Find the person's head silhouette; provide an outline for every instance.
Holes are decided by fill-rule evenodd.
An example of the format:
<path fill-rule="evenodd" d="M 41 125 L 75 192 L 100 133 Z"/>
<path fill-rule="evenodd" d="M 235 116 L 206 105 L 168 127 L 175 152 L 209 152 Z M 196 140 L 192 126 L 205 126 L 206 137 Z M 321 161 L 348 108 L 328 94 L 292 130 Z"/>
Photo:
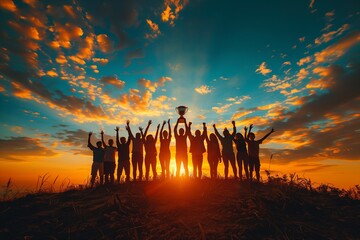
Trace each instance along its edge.
<path fill-rule="evenodd" d="M 101 148 L 102 146 L 102 142 L 101 141 L 97 141 L 96 144 L 98 148 Z"/>
<path fill-rule="evenodd" d="M 141 135 L 140 133 L 136 133 L 135 137 L 137 138 L 135 139 L 140 139 Z"/>
<path fill-rule="evenodd" d="M 179 135 L 182 136 L 183 136 L 185 132 L 183 128 L 180 128 L 179 131 Z"/>
<path fill-rule="evenodd" d="M 109 139 L 108 142 L 109 145 L 112 146 L 113 146 L 114 142 L 113 139 Z"/>
<path fill-rule="evenodd" d="M 230 134 L 227 128 L 225 128 L 223 132 L 223 135 L 226 137 L 230 136 Z"/>
<path fill-rule="evenodd" d="M 249 135 L 250 140 L 254 140 L 255 138 L 255 134 L 251 132 Z"/>
<path fill-rule="evenodd" d="M 210 140 L 213 141 L 217 141 L 217 138 L 215 134 L 213 133 L 211 133 L 210 136 Z"/>
<path fill-rule="evenodd" d="M 121 143 L 124 144 L 126 143 L 126 138 L 125 137 L 121 137 L 120 140 Z"/>
<path fill-rule="evenodd" d="M 147 142 L 153 142 L 154 140 L 154 138 L 151 134 L 146 137 Z"/>
<path fill-rule="evenodd" d="M 199 137 L 201 134 L 200 130 L 196 130 L 195 132 L 195 136 Z"/>
<path fill-rule="evenodd" d="M 236 133 L 236 139 L 240 140 L 244 140 L 244 138 L 242 134 L 240 133 Z"/>
<path fill-rule="evenodd" d="M 166 138 L 168 137 L 168 133 L 165 129 L 163 132 L 163 137 Z"/>

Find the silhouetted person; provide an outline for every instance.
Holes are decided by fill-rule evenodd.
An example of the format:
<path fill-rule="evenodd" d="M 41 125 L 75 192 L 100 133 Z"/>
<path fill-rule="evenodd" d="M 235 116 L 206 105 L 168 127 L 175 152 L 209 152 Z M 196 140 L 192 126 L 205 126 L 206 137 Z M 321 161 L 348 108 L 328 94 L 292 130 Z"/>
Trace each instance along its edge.
<path fill-rule="evenodd" d="M 144 142 L 140 132 L 136 133 L 135 138 L 133 135 L 130 126 L 128 127 L 130 135 L 130 138 L 132 142 L 132 160 L 133 176 L 134 182 L 137 178 L 136 179 L 137 173 L 137 169 L 139 172 L 139 180 L 141 181 L 143 177 L 143 150 Z M 146 135 L 151 121 L 150 120 L 144 134 Z"/>
<path fill-rule="evenodd" d="M 90 132 L 88 136 L 88 144 L 87 146 L 92 150 L 93 154 L 93 161 L 91 171 L 91 178 L 90 183 L 91 181 L 91 187 L 95 186 L 94 185 L 97 174 L 97 172 L 99 172 L 100 182 L 101 186 L 103 184 L 104 166 L 103 167 L 104 159 L 104 154 L 105 152 L 103 148 L 102 147 L 102 142 L 100 141 L 96 142 L 96 146 L 98 147 L 94 147 L 91 143 L 90 139 L 92 134 L 92 132 Z"/>
<path fill-rule="evenodd" d="M 205 137 L 207 144 L 207 153 L 208 161 L 210 168 L 210 175 L 212 179 L 218 178 L 217 177 L 217 171 L 218 163 L 221 163 L 221 156 L 220 147 L 216 135 L 213 133 L 210 134 L 210 140 L 209 137 L 207 135 L 207 131 L 206 124 L 204 127 Z"/>
<path fill-rule="evenodd" d="M 170 179 L 170 160 L 171 156 L 170 147 L 171 137 L 171 133 L 170 118 L 167 123 L 168 123 L 168 131 L 163 131 L 166 121 L 163 122 L 160 132 L 160 150 L 159 157 L 162 170 L 162 177 L 164 180 L 165 176 Z"/>
<path fill-rule="evenodd" d="M 150 165 L 153 173 L 153 177 L 154 181 L 157 178 L 156 165 L 157 152 L 156 147 L 156 143 L 160 126 L 160 123 L 157 127 L 155 138 L 151 134 L 147 136 L 143 133 L 142 128 L 139 128 L 144 142 L 145 150 L 145 168 L 146 172 L 145 173 L 145 178 L 147 182 L 149 178 L 150 167 Z M 151 122 L 150 120 L 147 128 L 150 126 Z"/>
<path fill-rule="evenodd" d="M 233 140 L 235 136 L 236 132 L 235 122 L 233 121 L 232 120 L 233 128 L 233 132 L 231 135 L 226 127 L 223 132 L 224 136 L 221 136 L 216 128 L 216 124 L 213 124 L 214 130 L 216 135 L 220 141 L 222 145 L 222 154 L 223 160 L 225 167 L 225 179 L 228 179 L 228 174 L 229 162 L 231 164 L 235 178 L 237 178 L 237 172 L 233 147 Z"/>
<path fill-rule="evenodd" d="M 190 141 L 191 145 L 190 146 L 190 153 L 192 153 L 193 170 L 193 174 L 194 178 L 200 178 L 201 180 L 202 174 L 203 153 L 207 151 L 206 150 L 204 145 L 205 135 L 206 134 L 205 130 L 206 126 L 204 122 L 203 125 L 203 133 L 201 134 L 200 130 L 196 130 L 195 133 L 195 137 L 191 132 L 191 128 L 192 122 L 189 122 L 188 129 L 188 134 Z"/>
<path fill-rule="evenodd" d="M 114 182 L 114 174 L 116 166 L 115 159 L 117 148 L 113 146 L 114 142 L 113 139 L 109 139 L 108 142 L 109 145 L 106 144 L 104 140 L 104 131 L 101 131 L 101 138 L 105 153 L 104 158 L 104 165 L 105 183 L 107 184 L 111 183 L 112 185 Z"/>
<path fill-rule="evenodd" d="M 180 173 L 181 163 L 183 163 L 184 168 L 186 177 L 190 176 L 189 175 L 188 166 L 187 144 L 188 131 L 186 131 L 182 128 L 180 128 L 178 133 L 177 127 L 178 129 L 179 118 L 174 128 L 174 132 L 176 143 L 176 168 L 177 168 L 176 172 L 176 176 L 179 177 Z M 185 118 L 185 129 L 187 129 L 187 124 Z"/>
<path fill-rule="evenodd" d="M 247 136 L 246 141 L 248 145 L 249 164 L 250 170 L 250 179 L 252 179 L 252 174 L 255 167 L 256 177 L 257 181 L 261 180 L 260 179 L 260 167 L 259 150 L 259 146 L 268 136 L 274 132 L 274 131 L 273 127 L 270 132 L 265 135 L 264 137 L 259 140 L 255 140 L 255 134 L 251 132 L 252 128 L 253 128 L 253 124 L 251 124 L 249 128 L 249 132 Z"/>
<path fill-rule="evenodd" d="M 239 170 L 239 175 L 241 182 L 242 180 L 242 169 L 244 166 L 245 176 L 246 174 L 246 179 L 249 180 L 249 172 L 248 155 L 247 151 L 246 144 L 244 137 L 241 133 L 236 133 L 234 141 L 237 149 L 236 159 L 238 164 Z M 247 136 L 247 129 L 248 128 L 244 127 L 245 135 L 245 139 Z"/>
<path fill-rule="evenodd" d="M 118 152 L 118 159 L 117 178 L 117 182 L 120 183 L 120 181 L 123 170 L 125 171 L 126 179 L 125 179 L 127 182 L 130 181 L 130 153 L 129 149 L 131 140 L 130 135 L 129 125 L 130 121 L 127 121 L 126 129 L 128 133 L 128 137 L 127 141 L 125 137 L 121 137 L 119 141 L 119 127 L 116 127 L 115 132 L 116 130 L 116 137 Z"/>

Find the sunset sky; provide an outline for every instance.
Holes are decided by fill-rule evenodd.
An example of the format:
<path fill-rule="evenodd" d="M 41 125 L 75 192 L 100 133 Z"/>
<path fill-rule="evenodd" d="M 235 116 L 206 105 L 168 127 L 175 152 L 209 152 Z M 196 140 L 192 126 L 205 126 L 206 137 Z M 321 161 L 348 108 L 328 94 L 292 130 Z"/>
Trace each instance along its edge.
<path fill-rule="evenodd" d="M 125 121 L 129 119 L 134 132 L 151 118 L 154 122 L 149 131 L 154 132 L 157 124 L 170 118 L 173 125 L 178 117 L 174 107 L 181 105 L 189 106 L 189 112 L 184 116 L 194 123 L 193 130 L 200 128 L 202 122 L 207 122 L 210 133 L 215 122 L 220 130 L 231 125 L 231 120 L 235 120 L 239 131 L 243 132 L 243 126 L 252 123 L 258 139 L 274 126 L 275 132 L 261 147 L 262 170 L 270 169 L 276 174 L 297 173 L 318 183 L 328 183 L 347 188 L 360 182 L 360 1 L 339 1 L 300 0 L 292 1 L 215 1 L 195 0 L 49 1 L 27 0 L 0 0 L 0 102 L 0 184 L 4 185 L 10 176 L 18 187 L 35 185 L 39 175 L 49 173 L 54 179 L 58 174 L 60 179 L 69 178 L 73 184 L 83 183 L 90 173 L 91 152 L 86 146 L 88 131 L 95 132 L 93 144 L 103 128 L 107 139 L 115 136 L 114 126 L 121 126 L 120 135 L 125 135 Z M 209 175 L 207 161 L 204 160 L 205 175 Z M 274 157 L 269 164 L 270 154 Z"/>

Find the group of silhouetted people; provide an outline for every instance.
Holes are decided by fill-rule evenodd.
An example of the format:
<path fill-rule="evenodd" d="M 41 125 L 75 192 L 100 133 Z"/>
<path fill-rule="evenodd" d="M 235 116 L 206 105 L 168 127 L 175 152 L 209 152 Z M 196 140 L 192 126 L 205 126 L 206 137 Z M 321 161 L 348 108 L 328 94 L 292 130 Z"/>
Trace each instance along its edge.
<path fill-rule="evenodd" d="M 214 132 L 208 136 L 206 123 L 203 123 L 203 132 L 196 130 L 193 136 L 191 129 L 192 122 L 187 123 L 184 118 L 185 127 L 178 130 L 179 118 L 175 125 L 174 130 L 176 153 L 176 177 L 180 177 L 180 169 L 182 163 L 184 168 L 186 177 L 189 177 L 188 162 L 188 153 L 187 140 L 189 137 L 190 143 L 190 153 L 192 154 L 193 172 L 193 178 L 202 178 L 202 173 L 203 153 L 207 152 L 207 156 L 210 169 L 210 175 L 213 179 L 218 177 L 217 168 L 219 163 L 223 160 L 225 169 L 225 179 L 228 179 L 229 164 L 230 162 L 235 179 L 239 177 L 242 182 L 242 169 L 244 168 L 245 175 L 247 180 L 252 180 L 253 172 L 255 170 L 257 182 L 260 180 L 260 170 L 259 145 L 275 130 L 273 129 L 260 140 L 255 140 L 255 134 L 251 132 L 253 126 L 251 123 L 250 128 L 244 127 L 244 136 L 240 133 L 236 133 L 235 121 L 232 121 L 233 129 L 232 135 L 226 127 L 221 135 L 218 131 L 215 124 L 213 124 Z M 155 137 L 152 134 L 146 135 L 152 122 L 150 119 L 145 130 L 139 126 L 139 132 L 134 136 L 131 130 L 129 121 L 126 122 L 126 129 L 128 133 L 128 138 L 122 137 L 119 138 L 119 127 L 115 127 L 116 135 L 116 148 L 113 139 L 109 139 L 107 145 L 104 140 L 104 132 L 101 130 L 101 141 L 96 142 L 96 147 L 91 144 L 91 132 L 89 133 L 88 142 L 88 146 L 93 152 L 93 162 L 91 172 L 91 188 L 94 184 L 97 175 L 99 172 L 100 184 L 114 183 L 115 179 L 114 175 L 116 167 L 116 151 L 118 154 L 117 181 L 119 184 L 123 170 L 125 173 L 125 181 L 130 181 L 130 143 L 132 142 L 132 152 L 131 160 L 132 166 L 133 180 L 143 180 L 143 161 L 145 160 L 145 180 L 149 181 L 150 167 L 153 174 L 153 179 L 157 178 L 156 164 L 159 157 L 162 173 L 161 179 L 170 178 L 170 161 L 171 157 L 170 144 L 172 136 L 171 129 L 170 120 L 164 121 L 161 127 L 158 123 Z M 160 148 L 159 155 L 156 146 L 160 128 Z M 237 150 L 236 159 L 233 148 L 233 141 Z M 168 131 L 163 129 L 167 123 L 168 127 Z M 239 168 L 239 174 L 238 176 L 236 162 Z M 220 151 L 219 139 L 222 147 Z M 205 141 L 207 144 L 207 151 L 205 147 Z M 143 154 L 145 148 L 145 158 Z"/>

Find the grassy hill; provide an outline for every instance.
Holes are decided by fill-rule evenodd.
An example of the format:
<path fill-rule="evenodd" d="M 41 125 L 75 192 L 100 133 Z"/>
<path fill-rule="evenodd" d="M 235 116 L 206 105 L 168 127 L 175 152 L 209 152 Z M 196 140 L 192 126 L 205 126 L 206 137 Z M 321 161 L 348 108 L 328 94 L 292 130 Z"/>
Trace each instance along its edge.
<path fill-rule="evenodd" d="M 279 178 L 273 178 L 267 183 L 240 183 L 234 180 L 178 180 L 143 182 L 134 182 L 108 187 L 80 190 L 72 190 L 61 193 L 39 193 L 0 203 L 0 239 L 359 239 L 360 220 L 360 201 L 349 196 L 360 192 L 346 192 L 324 186 L 314 189 L 310 185 Z"/>

